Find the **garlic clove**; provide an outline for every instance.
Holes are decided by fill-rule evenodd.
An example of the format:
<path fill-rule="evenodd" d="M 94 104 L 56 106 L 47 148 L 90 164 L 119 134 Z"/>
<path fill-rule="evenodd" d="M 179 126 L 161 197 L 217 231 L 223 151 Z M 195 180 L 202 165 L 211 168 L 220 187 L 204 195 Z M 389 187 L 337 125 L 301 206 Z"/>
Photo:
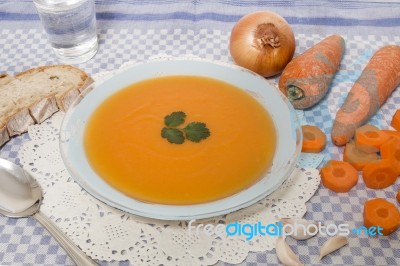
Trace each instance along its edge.
<path fill-rule="evenodd" d="M 344 236 L 334 236 L 326 241 L 322 246 L 320 250 L 320 260 L 325 256 L 335 251 L 348 244 L 348 238 Z"/>
<path fill-rule="evenodd" d="M 293 238 L 297 240 L 305 240 L 310 238 L 318 234 L 318 226 L 315 222 L 306 220 L 301 218 L 281 218 L 280 220 L 284 226 L 288 224 L 292 226 L 290 231 L 288 227 L 285 227 L 285 232 Z"/>
<path fill-rule="evenodd" d="M 285 265 L 297 266 L 298 265 L 303 265 L 296 254 L 294 253 L 290 247 L 282 237 L 278 237 L 276 244 L 276 250 L 277 256 L 280 262 Z"/>

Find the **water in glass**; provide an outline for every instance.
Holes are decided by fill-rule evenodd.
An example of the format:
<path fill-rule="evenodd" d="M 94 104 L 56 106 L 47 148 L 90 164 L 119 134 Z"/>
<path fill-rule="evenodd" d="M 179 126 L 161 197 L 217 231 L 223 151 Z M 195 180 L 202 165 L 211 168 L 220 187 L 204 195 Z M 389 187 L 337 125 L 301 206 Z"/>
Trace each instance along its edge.
<path fill-rule="evenodd" d="M 87 61 L 95 55 L 98 47 L 98 41 L 96 29 L 95 5 L 94 0 L 33 0 L 37 9 L 44 28 L 47 34 L 49 40 L 55 53 L 60 60 L 65 63 L 81 63 Z"/>

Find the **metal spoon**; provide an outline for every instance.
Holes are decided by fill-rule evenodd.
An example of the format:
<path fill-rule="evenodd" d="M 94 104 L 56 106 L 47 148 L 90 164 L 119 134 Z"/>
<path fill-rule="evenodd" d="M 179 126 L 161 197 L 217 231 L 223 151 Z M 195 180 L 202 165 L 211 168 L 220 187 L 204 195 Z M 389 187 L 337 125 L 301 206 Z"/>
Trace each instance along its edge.
<path fill-rule="evenodd" d="M 78 265 L 98 265 L 95 261 L 90 258 L 65 235 L 58 229 L 56 225 L 40 212 L 39 210 L 43 197 L 41 188 L 31 175 L 17 165 L 0 157 L 0 213 L 11 218 L 18 218 L 31 216 L 36 219 L 39 223 L 43 225 L 64 249 L 74 262 Z"/>

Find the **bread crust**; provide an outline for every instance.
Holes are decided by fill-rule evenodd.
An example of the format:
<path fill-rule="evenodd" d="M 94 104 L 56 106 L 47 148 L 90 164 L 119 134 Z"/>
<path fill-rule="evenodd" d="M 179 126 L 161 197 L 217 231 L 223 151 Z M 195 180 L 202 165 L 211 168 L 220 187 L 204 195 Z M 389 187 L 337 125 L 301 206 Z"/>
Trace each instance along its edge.
<path fill-rule="evenodd" d="M 8 83 L 13 80 L 13 77 L 7 74 L 0 74 L 0 86 L 6 85 Z"/>
<path fill-rule="evenodd" d="M 30 82 L 36 73 L 46 72 L 40 75 L 50 79 L 55 78 L 58 82 L 49 82 L 48 88 L 44 86 L 48 91 L 43 91 L 43 87 L 41 87 L 41 92 L 27 101 L 26 106 L 24 102 L 20 102 L 18 108 L 0 115 L 3 119 L 0 122 L 0 147 L 3 145 L 13 136 L 25 133 L 30 125 L 43 122 L 59 110 L 66 111 L 73 102 L 80 96 L 80 93 L 93 83 L 93 79 L 86 73 L 80 69 L 70 65 L 50 65 L 29 69 L 19 73 L 13 77 L 7 74 L 0 74 L 0 90 L 7 90 L 9 87 L 9 94 L 14 82 L 14 87 L 17 81 L 29 80 Z M 10 104 L 15 104 L 18 100 L 10 97 Z M 68 75 L 73 76 L 74 81 L 68 80 Z M 53 84 L 59 84 L 58 87 Z M 57 76 L 57 73 L 62 74 Z M 38 95 L 42 97 L 39 99 Z M 54 76 L 51 74 L 54 72 Z"/>
<path fill-rule="evenodd" d="M 29 107 L 29 112 L 33 119 L 34 119 L 35 123 L 41 123 L 52 115 L 59 110 L 58 106 L 57 105 L 56 99 L 54 95 L 47 97 L 37 102 Z"/>
<path fill-rule="evenodd" d="M 29 126 L 35 124 L 35 123 L 34 119 L 30 116 L 28 108 L 19 109 L 16 113 L 11 116 L 7 122 L 7 127 L 8 133 L 10 137 L 17 135 L 19 135 L 27 131 Z"/>
<path fill-rule="evenodd" d="M 58 107 L 63 111 L 67 111 L 68 109 L 77 98 L 79 95 L 79 90 L 75 89 L 72 89 L 60 95 L 58 95 L 56 96 Z"/>
<path fill-rule="evenodd" d="M 9 140 L 9 136 L 6 125 L 0 123 L 0 147 L 4 144 Z"/>

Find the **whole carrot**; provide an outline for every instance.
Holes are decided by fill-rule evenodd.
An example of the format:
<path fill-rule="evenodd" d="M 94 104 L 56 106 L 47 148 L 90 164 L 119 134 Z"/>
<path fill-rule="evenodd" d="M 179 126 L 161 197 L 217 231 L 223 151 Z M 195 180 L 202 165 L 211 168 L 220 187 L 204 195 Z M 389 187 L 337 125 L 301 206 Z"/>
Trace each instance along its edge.
<path fill-rule="evenodd" d="M 332 130 L 332 139 L 333 143 L 339 146 L 345 145 L 354 135 L 356 129 L 368 121 L 386 101 L 389 96 L 400 83 L 400 46 L 390 45 L 382 48 L 377 51 L 370 60 L 357 80 L 351 89 L 345 101 L 337 113 Z"/>
<path fill-rule="evenodd" d="M 343 38 L 338 35 L 331 35 L 296 57 L 286 66 L 279 80 L 279 89 L 288 97 L 292 104 L 297 109 L 305 109 L 314 105 L 322 99 L 326 94 L 333 78 L 339 67 L 344 51 L 345 47 Z"/>

